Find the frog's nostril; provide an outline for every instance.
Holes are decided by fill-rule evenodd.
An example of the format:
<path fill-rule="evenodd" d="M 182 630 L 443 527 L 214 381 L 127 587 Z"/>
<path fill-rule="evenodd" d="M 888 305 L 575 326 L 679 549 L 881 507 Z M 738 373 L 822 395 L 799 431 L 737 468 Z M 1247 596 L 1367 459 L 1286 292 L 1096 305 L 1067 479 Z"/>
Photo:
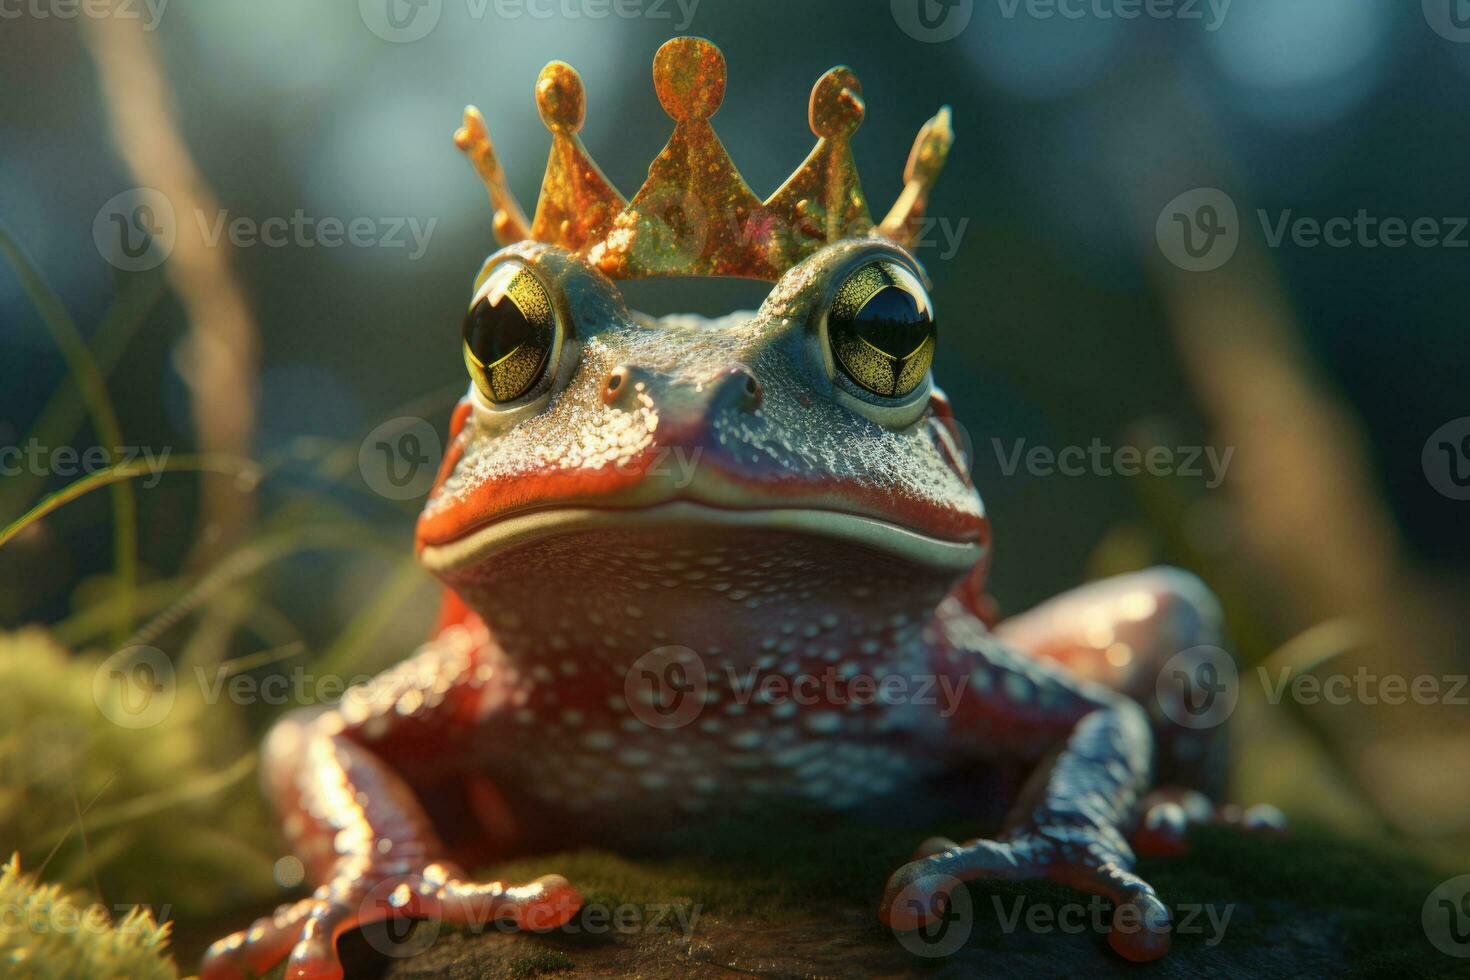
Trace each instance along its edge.
<path fill-rule="evenodd" d="M 602 397 L 604 404 L 612 404 L 627 385 L 629 372 L 627 366 L 618 366 L 609 373 L 603 386 Z"/>
<path fill-rule="evenodd" d="M 737 367 L 729 370 L 721 381 L 720 389 L 726 403 L 746 412 L 754 412 L 760 407 L 763 396 L 762 386 L 752 373 L 743 368 Z"/>

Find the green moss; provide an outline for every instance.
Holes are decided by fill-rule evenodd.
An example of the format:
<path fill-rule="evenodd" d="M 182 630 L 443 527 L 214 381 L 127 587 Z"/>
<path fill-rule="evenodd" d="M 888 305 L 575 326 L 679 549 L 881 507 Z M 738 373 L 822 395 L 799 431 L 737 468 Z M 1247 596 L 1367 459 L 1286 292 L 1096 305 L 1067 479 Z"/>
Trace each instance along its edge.
<path fill-rule="evenodd" d="M 537 948 L 515 957 L 508 965 L 508 972 L 510 976 L 518 978 L 530 977 L 570 970 L 575 965 L 572 959 L 565 954 L 557 951 Z"/>
<path fill-rule="evenodd" d="M 99 980 L 174 980 L 178 975 L 166 952 L 170 926 L 156 923 L 147 911 L 133 909 L 117 923 L 111 923 L 105 910 L 98 905 L 86 906 L 54 885 L 43 886 L 19 872 L 19 859 L 14 857 L 0 871 L 0 934 L 0 973 L 44 980 L 73 980 L 78 977 Z"/>
<path fill-rule="evenodd" d="M 1195 834 L 1189 856 L 1145 861 L 1139 869 L 1174 909 L 1176 925 L 1191 915 L 1194 928 L 1175 933 L 1172 957 L 1207 965 L 1226 953 L 1254 964 L 1269 949 L 1289 964 L 1292 948 L 1338 962 L 1354 976 L 1470 976 L 1470 964 L 1444 956 L 1428 942 L 1420 925 L 1421 904 L 1445 875 L 1392 845 L 1340 839 L 1318 829 L 1304 827 L 1285 840 L 1271 840 L 1225 828 L 1204 828 Z M 793 821 L 744 821 L 691 834 L 670 834 L 670 847 L 678 856 L 627 857 L 600 850 L 578 850 L 496 865 L 489 874 L 520 881 L 551 872 L 563 873 L 583 891 L 589 903 L 604 905 L 670 903 L 699 908 L 699 913 L 770 921 L 801 916 L 816 908 L 840 907 L 871 912 L 889 874 L 907 859 L 912 845 L 928 833 L 839 823 L 793 834 Z M 1044 916 L 1077 909 L 1077 894 L 1047 881 L 971 883 L 970 892 L 976 920 L 967 946 L 1000 954 L 1030 947 L 1001 919 L 1018 911 Z M 870 915 L 859 930 L 864 941 L 892 946 L 893 937 Z M 957 840 L 976 835 L 976 826 L 942 828 Z"/>
<path fill-rule="evenodd" d="M 0 633 L 0 690 L 5 692 L 5 711 L 0 714 L 0 839 L 19 849 L 29 865 L 47 862 L 46 878 L 71 887 L 98 887 L 109 902 L 153 905 L 169 916 L 215 911 L 270 893 L 270 834 L 250 779 L 221 780 L 218 774 L 232 762 L 245 777 L 229 706 L 205 704 L 198 685 L 184 682 L 182 667 L 166 710 L 151 714 L 118 712 L 118 688 L 100 656 L 76 656 L 55 643 L 43 629 Z"/>

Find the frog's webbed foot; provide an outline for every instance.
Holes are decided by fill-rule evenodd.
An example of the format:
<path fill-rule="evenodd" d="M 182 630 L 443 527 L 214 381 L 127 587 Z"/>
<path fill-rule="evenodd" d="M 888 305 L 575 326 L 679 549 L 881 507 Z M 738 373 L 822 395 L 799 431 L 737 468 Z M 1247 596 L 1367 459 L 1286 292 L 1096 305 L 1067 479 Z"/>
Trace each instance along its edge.
<path fill-rule="evenodd" d="M 446 862 L 429 863 L 419 871 L 389 873 L 358 862 L 344 862 L 328 883 L 316 889 L 311 897 L 280 907 L 273 916 L 258 919 L 252 926 L 216 942 L 207 950 L 199 980 L 239 980 L 264 973 L 287 958 L 286 977 L 304 980 L 340 980 L 344 975 L 336 950 L 337 937 L 352 929 L 394 917 L 436 920 L 460 926 L 479 925 L 494 921 L 512 921 L 518 928 L 534 930 L 554 929 L 568 921 L 582 905 L 582 898 L 561 875 L 547 875 L 525 885 L 509 886 L 501 882 L 479 883 L 469 880 L 459 868 Z"/>
<path fill-rule="evenodd" d="M 1141 857 L 1173 857 L 1183 855 L 1188 850 L 1187 837 L 1192 827 L 1215 825 L 1238 828 L 1241 832 L 1270 836 L 1283 836 L 1287 829 L 1287 818 L 1277 807 L 1267 804 L 1259 804 L 1246 808 L 1233 804 L 1215 805 L 1204 794 L 1192 789 L 1177 787 L 1164 787 L 1154 791 L 1146 797 L 1140 809 L 1142 816 L 1131 839 L 1134 850 Z"/>
<path fill-rule="evenodd" d="M 919 845 L 912 859 L 889 878 L 880 908 L 880 919 L 898 932 L 916 930 L 944 916 L 952 889 L 971 879 L 1016 880 L 1045 879 L 1103 897 L 1115 904 L 1108 941 L 1115 951 L 1131 961 L 1142 962 L 1156 959 L 1169 950 L 1171 914 L 1150 884 L 1129 870 L 1133 858 L 1126 842 L 1110 827 L 1082 823 L 1077 826 L 1036 828 L 995 840 L 973 839 L 960 844 L 944 838 L 929 838 Z"/>

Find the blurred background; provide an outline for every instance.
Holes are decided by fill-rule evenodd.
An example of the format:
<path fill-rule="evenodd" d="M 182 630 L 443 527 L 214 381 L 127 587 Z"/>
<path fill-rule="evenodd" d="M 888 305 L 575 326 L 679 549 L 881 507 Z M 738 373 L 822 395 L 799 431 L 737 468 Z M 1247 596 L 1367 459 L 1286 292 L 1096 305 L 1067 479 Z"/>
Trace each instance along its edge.
<path fill-rule="evenodd" d="M 862 78 L 868 115 L 853 144 L 875 214 L 894 200 L 914 132 L 941 103 L 952 105 L 957 138 L 922 247 L 942 328 L 935 372 L 970 436 L 974 475 L 997 531 L 993 591 L 1008 613 L 1090 578 L 1166 560 L 1198 571 L 1225 599 L 1241 667 L 1236 793 L 1351 832 L 1402 837 L 1462 870 L 1470 823 L 1470 689 L 1455 686 L 1470 666 L 1470 350 L 1465 304 L 1470 12 L 1457 0 L 1223 0 L 1144 5 L 1110 0 L 892 0 L 390 1 L 76 4 L 28 0 L 0 6 L 0 212 L 7 262 L 0 265 L 0 446 L 11 447 L 0 488 L 0 620 L 6 633 L 0 674 L 47 697 L 73 683 L 82 694 L 36 715 L 96 714 L 86 693 L 99 659 L 139 643 L 163 652 L 173 670 L 224 664 L 232 677 L 302 667 L 355 674 L 391 664 L 426 634 L 437 593 L 411 562 L 411 523 L 422 496 L 375 480 L 365 437 L 394 419 L 426 419 L 439 434 L 465 384 L 457 334 L 473 276 L 494 244 L 484 189 L 450 140 L 465 102 L 481 106 L 513 191 L 533 208 L 549 144 L 531 96 L 537 70 L 553 57 L 572 62 L 588 85 L 587 146 L 628 196 L 670 132 L 648 74 L 657 45 L 677 32 L 705 35 L 723 47 L 731 81 L 715 126 L 753 189 L 768 195 L 810 151 L 806 94 L 824 69 L 845 62 Z M 76 884 L 192 840 L 203 883 L 189 899 L 158 896 L 118 869 L 119 899 L 165 901 L 203 916 L 295 883 L 268 831 L 209 826 L 225 793 L 234 819 L 254 827 L 248 750 L 280 705 L 254 703 L 233 711 L 193 704 L 158 726 L 107 735 L 128 775 L 114 784 L 62 727 L 43 730 L 50 761 L 30 771 L 16 718 L 1 752 L 0 845 Z M 761 283 L 681 281 L 630 284 L 629 301 L 653 312 L 719 313 L 760 303 Z M 88 447 L 140 447 L 134 466 L 167 453 L 171 470 L 96 487 L 35 519 L 19 521 L 50 492 L 83 489 Z M 1279 677 L 1365 675 L 1342 704 L 1268 695 Z M 1106 462 L 1073 475 L 1010 462 L 1018 451 L 1099 446 Z M 1395 706 L 1380 688 L 1383 677 L 1436 679 L 1438 695 Z M 90 859 L 70 831 L 75 795 L 102 818 Z M 1167 449 L 1171 463 L 1133 476 L 1121 473 L 1119 448 Z M 159 743 L 185 723 L 198 729 L 166 762 L 123 746 Z"/>

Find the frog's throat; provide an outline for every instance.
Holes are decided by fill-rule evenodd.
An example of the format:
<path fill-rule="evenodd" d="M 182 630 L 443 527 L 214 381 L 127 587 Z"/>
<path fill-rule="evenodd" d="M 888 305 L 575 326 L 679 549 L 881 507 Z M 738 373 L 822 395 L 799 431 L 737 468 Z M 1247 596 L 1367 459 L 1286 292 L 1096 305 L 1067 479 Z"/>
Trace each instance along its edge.
<path fill-rule="evenodd" d="M 979 543 L 941 540 L 870 517 L 828 510 L 802 508 L 728 509 L 687 501 L 677 501 L 644 508 L 550 508 L 503 518 L 453 541 L 423 548 L 419 559 L 432 573 L 447 574 L 490 559 L 500 552 L 552 537 L 611 529 L 664 528 L 687 526 L 694 532 L 701 528 L 744 529 L 781 532 L 845 542 L 938 572 L 964 573 L 986 557 L 985 547 Z"/>
<path fill-rule="evenodd" d="M 610 665 L 620 679 L 634 658 L 654 649 L 679 645 L 728 664 L 791 663 L 803 658 L 836 670 L 852 657 L 878 664 L 915 651 L 919 631 L 930 621 L 939 602 L 969 571 L 973 544 L 965 555 L 942 549 L 950 564 L 937 562 L 929 541 L 906 530 L 896 542 L 893 527 L 849 515 L 815 532 L 801 523 L 816 519 L 803 511 L 722 512 L 708 506 L 681 502 L 634 512 L 546 512 L 556 523 L 522 532 L 451 565 L 442 549 L 430 564 L 485 622 L 510 660 L 525 664 L 548 662 Z M 578 683 L 591 683 L 592 670 L 582 671 Z"/>

